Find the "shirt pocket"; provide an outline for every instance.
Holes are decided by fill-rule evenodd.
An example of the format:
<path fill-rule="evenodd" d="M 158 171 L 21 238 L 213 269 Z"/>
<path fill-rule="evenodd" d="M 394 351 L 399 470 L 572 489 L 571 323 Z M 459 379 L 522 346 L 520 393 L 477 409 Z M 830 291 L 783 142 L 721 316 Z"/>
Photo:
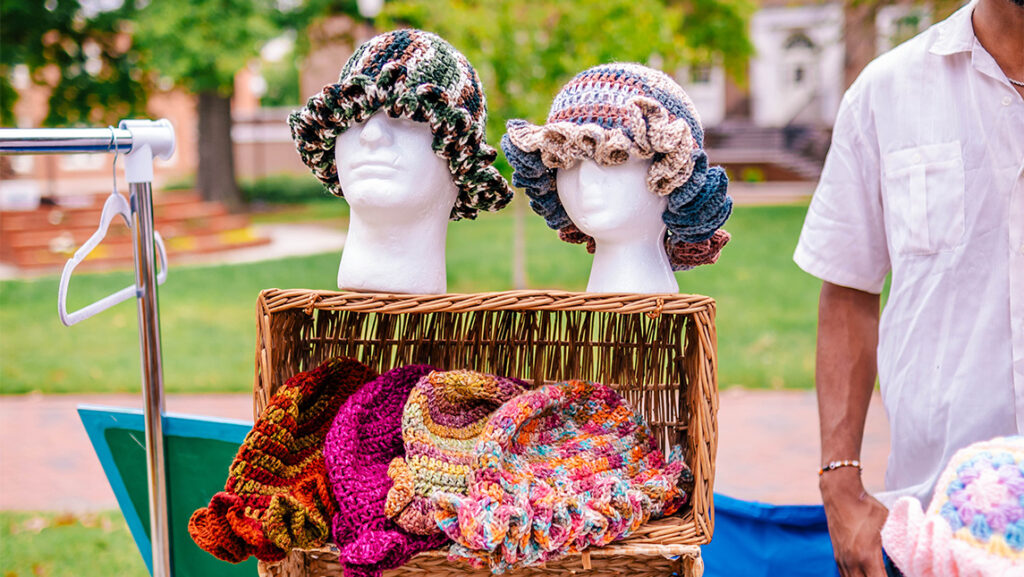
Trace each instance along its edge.
<path fill-rule="evenodd" d="M 891 221 L 888 231 L 896 254 L 926 255 L 952 249 L 961 243 L 964 233 L 964 201 L 965 181 L 964 166 L 960 142 L 933 144 L 890 152 L 884 156 L 887 215 Z"/>

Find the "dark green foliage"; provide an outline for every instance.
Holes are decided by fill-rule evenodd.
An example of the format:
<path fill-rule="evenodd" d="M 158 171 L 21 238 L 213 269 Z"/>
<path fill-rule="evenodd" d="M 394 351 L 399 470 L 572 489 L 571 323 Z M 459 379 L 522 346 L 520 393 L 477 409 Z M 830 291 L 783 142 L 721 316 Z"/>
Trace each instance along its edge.
<path fill-rule="evenodd" d="M 121 118 L 143 114 L 148 86 L 146 77 L 141 72 L 137 54 L 130 47 L 130 32 L 125 23 L 139 16 L 134 1 L 129 0 L 113 10 L 95 13 L 83 8 L 81 0 L 3 0 L 0 30 L 3 46 L 0 54 L 0 123 L 5 126 L 14 126 L 13 107 L 17 97 L 10 83 L 15 66 L 21 64 L 27 66 L 34 82 L 53 86 L 47 116 L 43 123 L 47 126 L 114 123 Z"/>

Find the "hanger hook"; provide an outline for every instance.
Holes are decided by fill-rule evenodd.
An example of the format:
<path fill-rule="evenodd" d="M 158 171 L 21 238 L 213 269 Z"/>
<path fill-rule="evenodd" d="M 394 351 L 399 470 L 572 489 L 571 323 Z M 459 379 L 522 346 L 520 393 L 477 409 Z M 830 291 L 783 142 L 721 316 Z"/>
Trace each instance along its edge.
<path fill-rule="evenodd" d="M 116 166 L 117 160 L 119 153 L 116 130 L 114 126 L 108 125 L 111 135 L 111 140 L 108 146 L 108 152 L 112 147 L 114 155 L 112 167 L 113 194 L 120 194 L 117 187 Z"/>

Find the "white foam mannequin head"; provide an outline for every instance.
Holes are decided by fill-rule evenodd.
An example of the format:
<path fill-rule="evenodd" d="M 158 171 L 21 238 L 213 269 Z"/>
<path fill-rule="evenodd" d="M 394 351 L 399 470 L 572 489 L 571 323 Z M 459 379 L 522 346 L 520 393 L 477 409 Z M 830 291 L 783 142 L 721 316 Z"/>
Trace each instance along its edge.
<path fill-rule="evenodd" d="M 338 288 L 379 292 L 426 294 L 446 292 L 445 243 L 450 213 L 460 193 L 452 178 L 447 160 L 438 156 L 432 149 L 433 136 L 427 124 L 403 118 L 392 118 L 380 110 L 367 120 L 353 125 L 336 137 L 335 154 L 339 182 L 350 207 L 349 231 L 338 272 Z"/>
<path fill-rule="evenodd" d="M 647 178 L 652 160 L 632 157 L 623 164 L 603 167 L 590 159 L 583 159 L 572 168 L 558 170 L 556 177 L 559 198 L 569 217 L 578 229 L 595 240 L 596 248 L 587 290 L 593 292 L 669 293 L 678 292 L 678 285 L 664 248 L 666 227 L 661 217 L 667 206 L 667 197 L 661 197 L 648 189 Z"/>

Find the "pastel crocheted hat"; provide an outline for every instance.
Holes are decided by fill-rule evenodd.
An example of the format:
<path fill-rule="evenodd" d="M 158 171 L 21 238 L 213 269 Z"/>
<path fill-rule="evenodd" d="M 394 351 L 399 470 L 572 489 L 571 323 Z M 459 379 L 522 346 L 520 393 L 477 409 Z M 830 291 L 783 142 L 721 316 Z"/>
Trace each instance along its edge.
<path fill-rule="evenodd" d="M 338 83 L 329 85 L 308 100 L 306 107 L 292 113 L 289 118 L 292 135 L 303 161 L 332 194 L 343 196 L 338 179 L 334 150 L 337 136 L 354 124 L 364 121 L 380 109 L 393 118 L 403 117 L 428 124 L 434 136 L 433 151 L 447 161 L 454 181 L 460 192 L 450 219 L 475 218 L 479 210 L 494 211 L 502 208 L 512 199 L 512 190 L 493 164 L 497 152 L 485 142 L 486 102 L 477 73 L 462 54 L 439 36 L 419 30 L 399 30 L 378 35 L 360 46 L 344 65 Z"/>
<path fill-rule="evenodd" d="M 466 496 L 448 493 L 436 494 L 436 522 L 453 541 L 449 556 L 489 566 L 495 573 L 522 565 L 534 565 L 627 536 L 651 518 L 674 513 L 689 497 L 679 482 L 685 468 L 678 446 L 666 461 L 651 430 L 629 404 L 608 386 L 580 380 L 548 385 L 520 395 L 505 403 L 491 416 L 474 449 L 474 463 Z"/>
<path fill-rule="evenodd" d="M 448 540 L 441 534 L 426 536 L 407 533 L 384 515 L 385 499 L 392 484 L 387 473 L 390 462 L 403 454 L 402 423 L 403 408 L 415 384 L 434 369 L 424 365 L 411 365 L 388 371 L 363 387 L 346 401 L 336 416 L 325 441 L 324 452 L 328 476 L 339 507 L 333 517 L 332 532 L 346 576 L 379 576 L 382 571 L 399 566 L 421 551 L 437 548 Z"/>
<path fill-rule="evenodd" d="M 323 546 L 330 538 L 330 520 L 337 508 L 328 486 L 322 450 L 325 437 L 338 408 L 353 392 L 376 376 L 375 372 L 357 361 L 347 358 L 333 358 L 316 368 L 293 376 L 274 394 L 242 444 L 231 466 L 224 491 L 216 494 L 207 507 L 195 511 L 189 522 L 188 531 L 197 545 L 220 559 L 235 563 L 243 561 L 251 555 L 268 562 L 282 560 L 289 549 Z"/>
<path fill-rule="evenodd" d="M 523 392 L 525 385 L 522 381 L 465 370 L 432 373 L 422 378 L 413 390 L 405 407 L 402 422 L 402 434 L 405 445 L 405 456 L 394 459 L 388 472 L 394 483 L 388 494 L 385 513 L 400 526 L 413 533 L 428 534 L 441 533 L 434 519 L 434 508 L 430 497 L 441 491 L 465 496 L 467 489 L 467 480 L 473 461 L 473 447 L 492 413 L 506 401 Z"/>
<path fill-rule="evenodd" d="M 690 98 L 674 80 L 662 72 L 636 64 L 605 64 L 583 71 L 565 85 L 555 98 L 545 126 L 535 126 L 523 120 L 510 120 L 500 145 L 515 171 L 512 184 L 524 188 L 531 200 L 530 205 L 567 242 L 586 243 L 593 252 L 593 241 L 572 223 L 557 194 L 556 171 L 561 168 L 570 168 L 585 157 L 603 165 L 618 165 L 633 156 L 653 160 L 647 179 L 648 190 L 669 199 L 663 218 L 668 230 L 664 244 L 674 271 L 715 262 L 729 235 L 719 235 L 713 242 L 708 242 L 731 214 L 732 200 L 727 194 L 728 179 L 722 167 L 708 167 L 708 160 L 703 148 L 704 131 L 698 114 Z"/>
<path fill-rule="evenodd" d="M 894 505 L 882 530 L 883 547 L 902 573 L 908 577 L 936 577 L 954 575 L 965 577 L 1024 575 L 1024 437 L 1013 436 L 972 444 L 955 454 L 939 479 L 933 499 L 925 513 L 919 501 L 911 497 L 900 498 Z"/>

